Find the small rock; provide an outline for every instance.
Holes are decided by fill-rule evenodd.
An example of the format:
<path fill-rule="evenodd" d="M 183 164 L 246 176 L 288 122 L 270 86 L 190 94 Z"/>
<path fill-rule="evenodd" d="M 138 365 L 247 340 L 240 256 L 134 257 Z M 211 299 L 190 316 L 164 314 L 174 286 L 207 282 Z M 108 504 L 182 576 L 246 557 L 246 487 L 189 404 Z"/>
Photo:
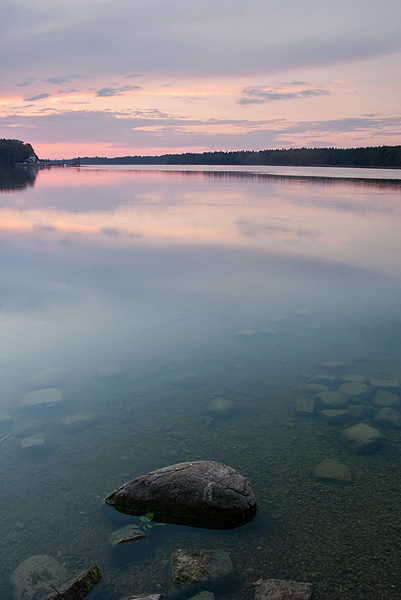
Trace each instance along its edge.
<path fill-rule="evenodd" d="M 55 405 L 61 402 L 63 398 L 61 391 L 57 388 L 45 388 L 26 394 L 20 404 L 20 407 L 24 408 L 41 407 L 50 407 Z"/>
<path fill-rule="evenodd" d="M 347 409 L 350 414 L 352 418 L 360 420 L 362 419 L 373 418 L 375 414 L 377 409 L 371 405 L 353 404 L 348 404 Z"/>
<path fill-rule="evenodd" d="M 113 532 L 110 536 L 110 541 L 113 547 L 115 547 L 120 544 L 145 538 L 145 533 L 136 528 L 131 525 L 126 526 Z"/>
<path fill-rule="evenodd" d="M 373 389 L 381 389 L 389 391 L 396 393 L 400 393 L 400 384 L 397 380 L 385 379 L 387 380 L 381 379 L 371 379 L 370 384 Z"/>
<path fill-rule="evenodd" d="M 313 593 L 313 588 L 312 584 L 306 583 L 300 583 L 291 581 L 287 581 L 272 579 L 264 580 L 262 584 L 255 587 L 255 600 L 310 600 Z"/>
<path fill-rule="evenodd" d="M 325 392 L 321 392 L 316 394 L 315 395 L 316 400 L 326 408 L 338 408 L 345 407 L 349 401 L 348 397 L 338 391 L 329 391 Z"/>
<path fill-rule="evenodd" d="M 377 406 L 382 408 L 385 407 L 393 407 L 400 403 L 400 396 L 386 390 L 379 389 L 373 398 L 373 403 Z"/>
<path fill-rule="evenodd" d="M 26 437 L 21 440 L 21 448 L 25 450 L 27 450 L 44 446 L 45 441 L 42 435 L 37 434 L 32 436 Z"/>
<path fill-rule="evenodd" d="M 395 410 L 389 407 L 384 407 L 375 415 L 374 422 L 378 425 L 383 427 L 397 429 L 401 428 L 401 414 Z"/>
<path fill-rule="evenodd" d="M 225 551 L 219 550 L 209 550 L 205 549 L 199 550 L 182 550 L 180 549 L 172 554 L 172 574 L 173 582 L 181 587 L 192 589 L 193 584 L 198 584 L 203 582 L 214 583 L 232 573 L 233 567 L 230 557 Z M 193 589 L 196 590 L 196 585 Z"/>
<path fill-rule="evenodd" d="M 46 555 L 34 555 L 21 563 L 11 575 L 11 583 L 13 587 L 15 600 L 42 600 L 49 592 L 50 584 L 59 589 L 71 578 L 70 573 L 57 561 L 51 557 Z"/>
<path fill-rule="evenodd" d="M 370 453 L 376 451 L 380 446 L 382 439 L 380 432 L 376 429 L 364 423 L 359 423 L 342 431 L 342 435 L 343 439 L 350 448 L 352 450 L 357 453 Z"/>
<path fill-rule="evenodd" d="M 340 462 L 334 459 L 324 459 L 316 468 L 314 472 L 315 477 L 319 479 L 323 479 L 332 481 L 343 482 L 350 482 L 352 478 L 351 473 L 347 466 Z"/>
<path fill-rule="evenodd" d="M 362 403 L 372 397 L 373 393 L 372 389 L 367 385 L 363 383 L 355 383 L 349 382 L 347 383 L 343 383 L 337 391 L 342 394 L 348 397 L 350 401 L 360 403 Z"/>
<path fill-rule="evenodd" d="M 224 417 L 229 415 L 233 412 L 235 407 L 235 403 L 229 399 L 225 399 L 221 397 L 217 397 L 207 407 L 207 411 L 211 416 L 218 417 Z"/>
<path fill-rule="evenodd" d="M 367 381 L 367 377 L 359 373 L 353 373 L 349 374 L 345 374 L 341 376 L 341 381 L 345 382 L 354 383 L 366 383 Z"/>
<path fill-rule="evenodd" d="M 300 398 L 295 401 L 295 403 L 297 416 L 303 417 L 302 416 L 308 417 L 313 415 L 314 414 L 315 402 L 313 399 L 309 398 Z"/>
<path fill-rule="evenodd" d="M 346 421 L 350 418 L 350 414 L 348 410 L 340 409 L 327 409 L 320 411 L 320 414 L 327 423 L 332 424 L 338 424 L 342 423 Z"/>
<path fill-rule="evenodd" d="M 75 432 L 80 430 L 85 429 L 93 425 L 95 421 L 93 414 L 89 413 L 80 413 L 59 419 L 59 423 L 63 430 L 67 432 Z"/>
<path fill-rule="evenodd" d="M 53 593 L 46 596 L 43 600 L 56 600 L 61 597 L 64 600 L 83 600 L 87 598 L 92 590 L 97 584 L 101 580 L 102 576 L 100 569 L 96 565 L 92 565 L 91 567 L 82 572 L 79 576 L 74 579 L 65 587 L 61 590 L 57 590 Z"/>
<path fill-rule="evenodd" d="M 51 367 L 42 370 L 34 374 L 28 381 L 30 387 L 43 388 L 53 387 L 58 385 L 64 380 L 65 376 L 64 372 L 61 368 Z"/>

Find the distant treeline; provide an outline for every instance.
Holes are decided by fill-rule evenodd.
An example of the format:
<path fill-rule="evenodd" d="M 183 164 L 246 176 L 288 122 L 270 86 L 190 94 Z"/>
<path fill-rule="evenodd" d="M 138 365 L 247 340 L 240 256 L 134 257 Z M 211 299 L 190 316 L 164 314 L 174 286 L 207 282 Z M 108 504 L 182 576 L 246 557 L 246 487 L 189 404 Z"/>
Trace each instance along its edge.
<path fill-rule="evenodd" d="M 127 164 L 204 165 L 229 165 L 312 166 L 374 167 L 387 168 L 401 168 L 401 146 L 382 146 L 378 147 L 366 147 L 345 149 L 329 148 L 307 148 L 249 151 L 222 151 L 198 153 L 170 154 L 158 156 L 129 156 L 112 158 L 92 157 L 81 158 L 81 165 L 112 164 Z"/>
<path fill-rule="evenodd" d="M 25 143 L 22 141 L 14 139 L 0 139 L 0 166 L 7 167 L 15 166 L 16 163 L 23 163 L 28 160 L 30 156 L 35 155 L 33 148 L 30 143 Z"/>

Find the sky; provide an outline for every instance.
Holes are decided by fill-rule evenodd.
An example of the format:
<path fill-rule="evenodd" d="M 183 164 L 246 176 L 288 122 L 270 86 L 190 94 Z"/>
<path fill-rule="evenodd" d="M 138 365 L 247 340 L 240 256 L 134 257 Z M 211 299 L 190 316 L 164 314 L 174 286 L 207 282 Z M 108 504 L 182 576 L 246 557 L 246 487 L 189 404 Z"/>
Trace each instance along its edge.
<path fill-rule="evenodd" d="M 342 147 L 396 145 L 401 144 L 401 1 L 393 0 L 338 0 L 328 3 L 317 0 L 241 0 L 11 0 L 0 0 L 0 137 L 19 139 L 31 143 L 40 158 L 69 158 L 77 156 L 117 156 L 229 150 L 304 147 Z"/>

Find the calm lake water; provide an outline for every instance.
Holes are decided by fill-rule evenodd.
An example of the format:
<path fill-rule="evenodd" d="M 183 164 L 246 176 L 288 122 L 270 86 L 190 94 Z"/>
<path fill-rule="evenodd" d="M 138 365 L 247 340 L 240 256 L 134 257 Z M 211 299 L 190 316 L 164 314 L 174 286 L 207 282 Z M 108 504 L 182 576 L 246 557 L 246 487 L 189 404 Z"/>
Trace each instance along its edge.
<path fill-rule="evenodd" d="M 307 385 L 314 376 L 329 389 L 337 389 L 350 373 L 371 380 L 401 380 L 401 171 L 358 169 L 153 167 L 64 167 L 38 171 L 20 170 L 0 175 L 1 324 L 0 469 L 0 598 L 11 599 L 10 575 L 21 562 L 34 554 L 49 554 L 75 575 L 96 563 L 105 577 L 92 596 L 104 600 L 149 593 L 170 593 L 170 554 L 179 548 L 216 548 L 229 552 L 235 569 L 230 584 L 214 591 L 218 600 L 253 600 L 255 580 L 273 578 L 312 582 L 316 600 L 400 599 L 401 595 L 401 429 L 373 421 L 379 407 L 372 399 L 352 401 L 344 422 L 332 424 L 318 412 L 308 419 L 296 413 L 296 399 L 314 397 Z M 261 506 L 255 522 L 231 531 L 210 531 L 175 525 L 149 526 L 138 518 L 125 516 L 104 505 L 103 498 L 126 481 L 162 466 L 190 460 L 214 460 L 235 467 L 253 483 Z M 384 441 L 373 454 L 356 454 L 343 444 L 342 430 L 361 421 L 380 429 Z M 317 480 L 314 468 L 328 457 L 349 467 L 352 483 Z M 109 535 L 130 523 L 147 530 L 147 538 L 112 549 Z M 48 387 L 61 390 L 63 400 L 52 405 L 25 406 L 27 393 Z M 354 404 L 365 406 L 360 416 Z"/>

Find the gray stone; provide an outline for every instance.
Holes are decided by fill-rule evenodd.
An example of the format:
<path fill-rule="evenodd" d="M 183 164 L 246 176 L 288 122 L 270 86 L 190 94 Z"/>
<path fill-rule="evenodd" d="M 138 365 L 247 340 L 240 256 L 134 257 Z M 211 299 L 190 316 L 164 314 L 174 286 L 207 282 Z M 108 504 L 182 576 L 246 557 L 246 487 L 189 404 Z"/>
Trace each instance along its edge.
<path fill-rule="evenodd" d="M 342 394 L 348 397 L 350 401 L 358 403 L 362 403 L 372 397 L 373 393 L 372 389 L 367 385 L 363 383 L 357 383 L 347 382 L 349 383 L 344 383 L 339 387 L 337 391 Z"/>
<path fill-rule="evenodd" d="M 376 429 L 364 423 L 359 423 L 342 431 L 342 435 L 343 439 L 350 448 L 352 450 L 357 453 L 370 453 L 376 451 L 380 446 L 382 439 L 380 432 Z"/>
<path fill-rule="evenodd" d="M 127 514 L 142 515 L 149 512 L 153 513 L 156 521 L 219 529 L 228 529 L 240 526 L 252 520 L 257 513 L 258 503 L 255 493 L 250 483 L 240 474 L 231 467 L 211 461 L 196 461 L 176 464 L 154 471 L 130 481 L 113 492 L 105 499 L 106 503 Z"/>
<path fill-rule="evenodd" d="M 254 600 L 309 600 L 312 598 L 313 590 L 313 585 L 308 583 L 300 583 L 291 581 L 287 581 L 272 579 L 264 581 L 255 587 L 255 596 Z"/>
<path fill-rule="evenodd" d="M 218 417 L 224 417 L 230 415 L 234 411 L 235 407 L 235 403 L 231 400 L 220 397 L 216 397 L 207 407 L 207 411 L 211 416 Z"/>
<path fill-rule="evenodd" d="M 367 383 L 367 377 L 359 373 L 349 373 L 341 376 L 341 381 L 345 382 L 356 383 Z"/>
<path fill-rule="evenodd" d="M 385 407 L 393 407 L 400 403 L 400 396 L 388 391 L 381 389 L 379 389 L 376 393 L 373 398 L 373 403 L 377 406 L 382 408 Z"/>
<path fill-rule="evenodd" d="M 341 482 L 350 482 L 352 478 L 351 473 L 347 466 L 340 462 L 334 459 L 324 459 L 316 468 L 314 472 L 315 477 L 319 479 Z"/>
<path fill-rule="evenodd" d="M 92 590 L 97 584 L 101 580 L 102 576 L 100 569 L 95 565 L 93 565 L 81 573 L 65 587 L 61 590 L 56 589 L 54 593 L 48 595 L 42 600 L 58 600 L 60 597 L 64 600 L 82 600 L 86 599 Z"/>
<path fill-rule="evenodd" d="M 400 387 L 400 383 L 396 380 L 386 379 L 387 380 L 381 379 L 371 379 L 370 384 L 373 389 L 381 389 L 396 393 L 399 393 L 401 389 Z"/>
<path fill-rule="evenodd" d="M 138 528 L 131 525 L 128 525 L 115 531 L 110 535 L 110 541 L 113 547 L 115 547 L 123 543 L 139 540 L 144 538 L 146 534 Z"/>
<path fill-rule="evenodd" d="M 397 429 L 401 428 L 401 414 L 395 410 L 389 407 L 384 407 L 375 415 L 374 422 L 378 425 L 383 427 Z"/>
<path fill-rule="evenodd" d="M 15 569 L 10 578 L 14 593 L 15 600 L 41 600 L 48 594 L 51 589 L 51 585 L 58 589 L 62 587 L 70 579 L 71 575 L 60 563 L 50 556 L 44 555 L 35 555 L 25 560 Z"/>
<path fill-rule="evenodd" d="M 338 424 L 346 422 L 350 418 L 350 414 L 348 410 L 340 409 L 328 409 L 320 411 L 320 414 L 326 423 L 333 424 Z"/>
<path fill-rule="evenodd" d="M 218 580 L 222 580 L 232 573 L 233 567 L 230 557 L 224 550 L 210 550 L 206 549 L 194 550 L 184 550 L 180 549 L 173 553 L 171 558 L 172 568 L 172 578 L 174 583 L 182 589 L 187 589 L 190 594 L 192 589 L 196 591 L 200 586 L 196 584 L 204 584 L 206 581 L 208 585 L 217 583 Z"/>
<path fill-rule="evenodd" d="M 297 415 L 300 416 L 307 416 L 305 417 L 311 416 L 314 414 L 315 402 L 312 398 L 300 398 L 295 401 L 296 411 Z"/>
<path fill-rule="evenodd" d="M 80 413 L 59 419 L 59 423 L 62 429 L 67 432 L 74 432 L 82 430 L 87 428 L 93 425 L 95 421 L 94 415 L 90 413 Z"/>
<path fill-rule="evenodd" d="M 34 374 L 28 381 L 30 387 L 42 388 L 53 387 L 58 385 L 65 379 L 65 375 L 62 369 L 54 367 L 50 367 L 42 370 Z"/>
<path fill-rule="evenodd" d="M 46 388 L 31 392 L 25 395 L 23 399 L 20 404 L 20 407 L 24 408 L 41 407 L 49 407 L 59 403 L 63 400 L 62 392 L 57 388 Z"/>
<path fill-rule="evenodd" d="M 21 440 L 21 448 L 25 450 L 28 450 L 34 447 L 40 447 L 44 445 L 44 437 L 38 434 L 35 435 L 26 437 Z"/>
<path fill-rule="evenodd" d="M 318 402 L 326 408 L 330 409 L 331 408 L 341 408 L 346 406 L 349 402 L 348 397 L 338 391 L 328 391 L 326 392 L 322 392 L 315 394 L 315 397 Z"/>
<path fill-rule="evenodd" d="M 355 419 L 360 420 L 369 418 L 373 418 L 376 413 L 377 409 L 371 405 L 355 404 L 348 404 L 347 409 L 349 412 L 351 417 Z"/>

